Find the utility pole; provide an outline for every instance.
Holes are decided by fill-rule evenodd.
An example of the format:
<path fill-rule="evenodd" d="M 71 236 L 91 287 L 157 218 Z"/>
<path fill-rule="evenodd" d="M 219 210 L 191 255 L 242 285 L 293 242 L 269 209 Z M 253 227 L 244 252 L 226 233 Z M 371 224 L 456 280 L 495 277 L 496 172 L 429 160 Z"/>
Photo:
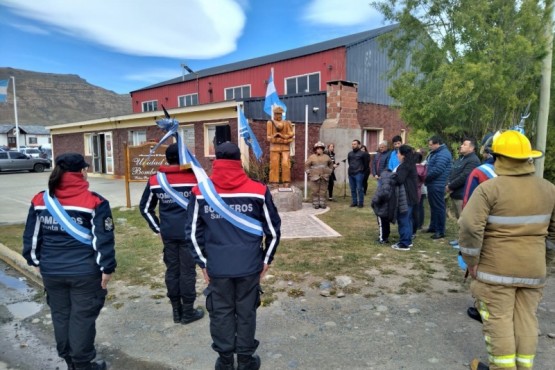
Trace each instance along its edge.
<path fill-rule="evenodd" d="M 546 1 L 546 9 L 547 21 L 545 25 L 545 30 L 547 38 L 547 53 L 542 62 L 541 84 L 540 91 L 539 113 L 538 120 L 538 127 L 536 135 L 536 149 L 541 151 L 545 154 L 546 149 L 547 131 L 549 111 L 550 101 L 551 77 L 553 44 L 553 1 Z M 536 170 L 535 175 L 539 177 L 543 178 L 545 156 L 535 160 L 535 164 Z"/>

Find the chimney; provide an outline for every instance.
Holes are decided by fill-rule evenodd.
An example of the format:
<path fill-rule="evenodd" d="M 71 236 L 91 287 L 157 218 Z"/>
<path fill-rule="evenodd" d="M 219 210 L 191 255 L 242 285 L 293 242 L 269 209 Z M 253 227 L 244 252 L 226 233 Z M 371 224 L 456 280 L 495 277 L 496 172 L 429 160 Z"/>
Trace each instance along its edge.
<path fill-rule="evenodd" d="M 341 80 L 327 82 L 327 114 L 326 118 L 338 122 L 336 127 L 341 128 L 360 129 L 357 114 L 358 100 L 358 87 L 357 83 Z"/>

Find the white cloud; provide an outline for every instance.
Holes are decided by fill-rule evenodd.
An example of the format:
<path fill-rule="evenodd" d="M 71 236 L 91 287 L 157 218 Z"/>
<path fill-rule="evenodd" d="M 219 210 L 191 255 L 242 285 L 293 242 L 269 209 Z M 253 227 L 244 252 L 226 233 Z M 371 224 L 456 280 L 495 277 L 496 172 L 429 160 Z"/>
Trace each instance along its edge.
<path fill-rule="evenodd" d="M 50 0 L 46 1 L 28 0 L 3 0 L 3 5 L 10 7 L 13 11 L 22 16 L 49 24 L 59 31 L 77 38 L 89 40 L 125 54 L 177 58 L 214 58 L 233 52 L 245 26 L 246 18 L 240 3 L 232 0 L 166 0 L 154 2 L 147 0 L 94 0 L 84 1 Z"/>
<path fill-rule="evenodd" d="M 366 25 L 370 26 L 380 20 L 382 16 L 378 11 L 371 6 L 369 0 L 313 0 L 305 7 L 302 18 L 312 24 L 322 25 L 343 26 L 357 26 Z"/>
<path fill-rule="evenodd" d="M 49 31 L 37 26 L 33 25 L 17 23 L 12 23 L 11 26 L 24 32 L 34 34 L 43 35 L 47 35 L 51 33 Z"/>

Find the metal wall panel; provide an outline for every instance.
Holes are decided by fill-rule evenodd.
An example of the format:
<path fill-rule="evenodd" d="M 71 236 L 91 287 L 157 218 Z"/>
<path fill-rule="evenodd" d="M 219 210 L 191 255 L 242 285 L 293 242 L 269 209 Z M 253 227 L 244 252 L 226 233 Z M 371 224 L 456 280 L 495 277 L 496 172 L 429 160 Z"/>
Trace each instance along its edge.
<path fill-rule="evenodd" d="M 318 92 L 320 93 L 302 94 L 287 96 L 280 96 L 280 100 L 286 105 L 287 109 L 286 119 L 296 123 L 305 123 L 305 106 L 309 105 L 308 118 L 308 123 L 322 123 L 326 117 L 326 92 Z M 270 116 L 264 112 L 264 98 L 254 98 L 243 101 L 245 114 L 248 119 L 259 120 L 269 120 Z"/>
<path fill-rule="evenodd" d="M 365 103 L 372 103 L 384 105 L 391 105 L 395 102 L 388 93 L 391 82 L 386 79 L 386 75 L 391 66 L 387 55 L 387 51 L 381 47 L 379 40 L 375 38 L 347 47 L 346 53 L 346 68 L 347 80 L 358 83 L 358 101 Z"/>

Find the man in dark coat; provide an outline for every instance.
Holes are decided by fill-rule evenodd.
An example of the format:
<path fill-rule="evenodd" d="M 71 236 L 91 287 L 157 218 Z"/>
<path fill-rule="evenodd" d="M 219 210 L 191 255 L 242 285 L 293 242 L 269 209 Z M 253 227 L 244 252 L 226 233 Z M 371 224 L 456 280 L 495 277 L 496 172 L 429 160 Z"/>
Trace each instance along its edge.
<path fill-rule="evenodd" d="M 465 139 L 459 149 L 460 156 L 458 160 L 454 162 L 445 190 L 450 196 L 454 205 L 455 218 L 459 219 L 462 209 L 462 205 L 463 201 L 465 184 L 468 177 L 472 170 L 480 165 L 480 160 L 476 154 L 475 151 L 476 144 L 474 139 Z"/>
<path fill-rule="evenodd" d="M 427 160 L 427 173 L 425 181 L 427 188 L 430 207 L 431 218 L 429 227 L 426 232 L 433 233 L 432 239 L 439 239 L 445 237 L 446 208 L 444 195 L 448 177 L 451 171 L 452 161 L 452 156 L 442 139 L 438 136 L 434 136 L 429 139 L 428 144 L 431 151 Z"/>

